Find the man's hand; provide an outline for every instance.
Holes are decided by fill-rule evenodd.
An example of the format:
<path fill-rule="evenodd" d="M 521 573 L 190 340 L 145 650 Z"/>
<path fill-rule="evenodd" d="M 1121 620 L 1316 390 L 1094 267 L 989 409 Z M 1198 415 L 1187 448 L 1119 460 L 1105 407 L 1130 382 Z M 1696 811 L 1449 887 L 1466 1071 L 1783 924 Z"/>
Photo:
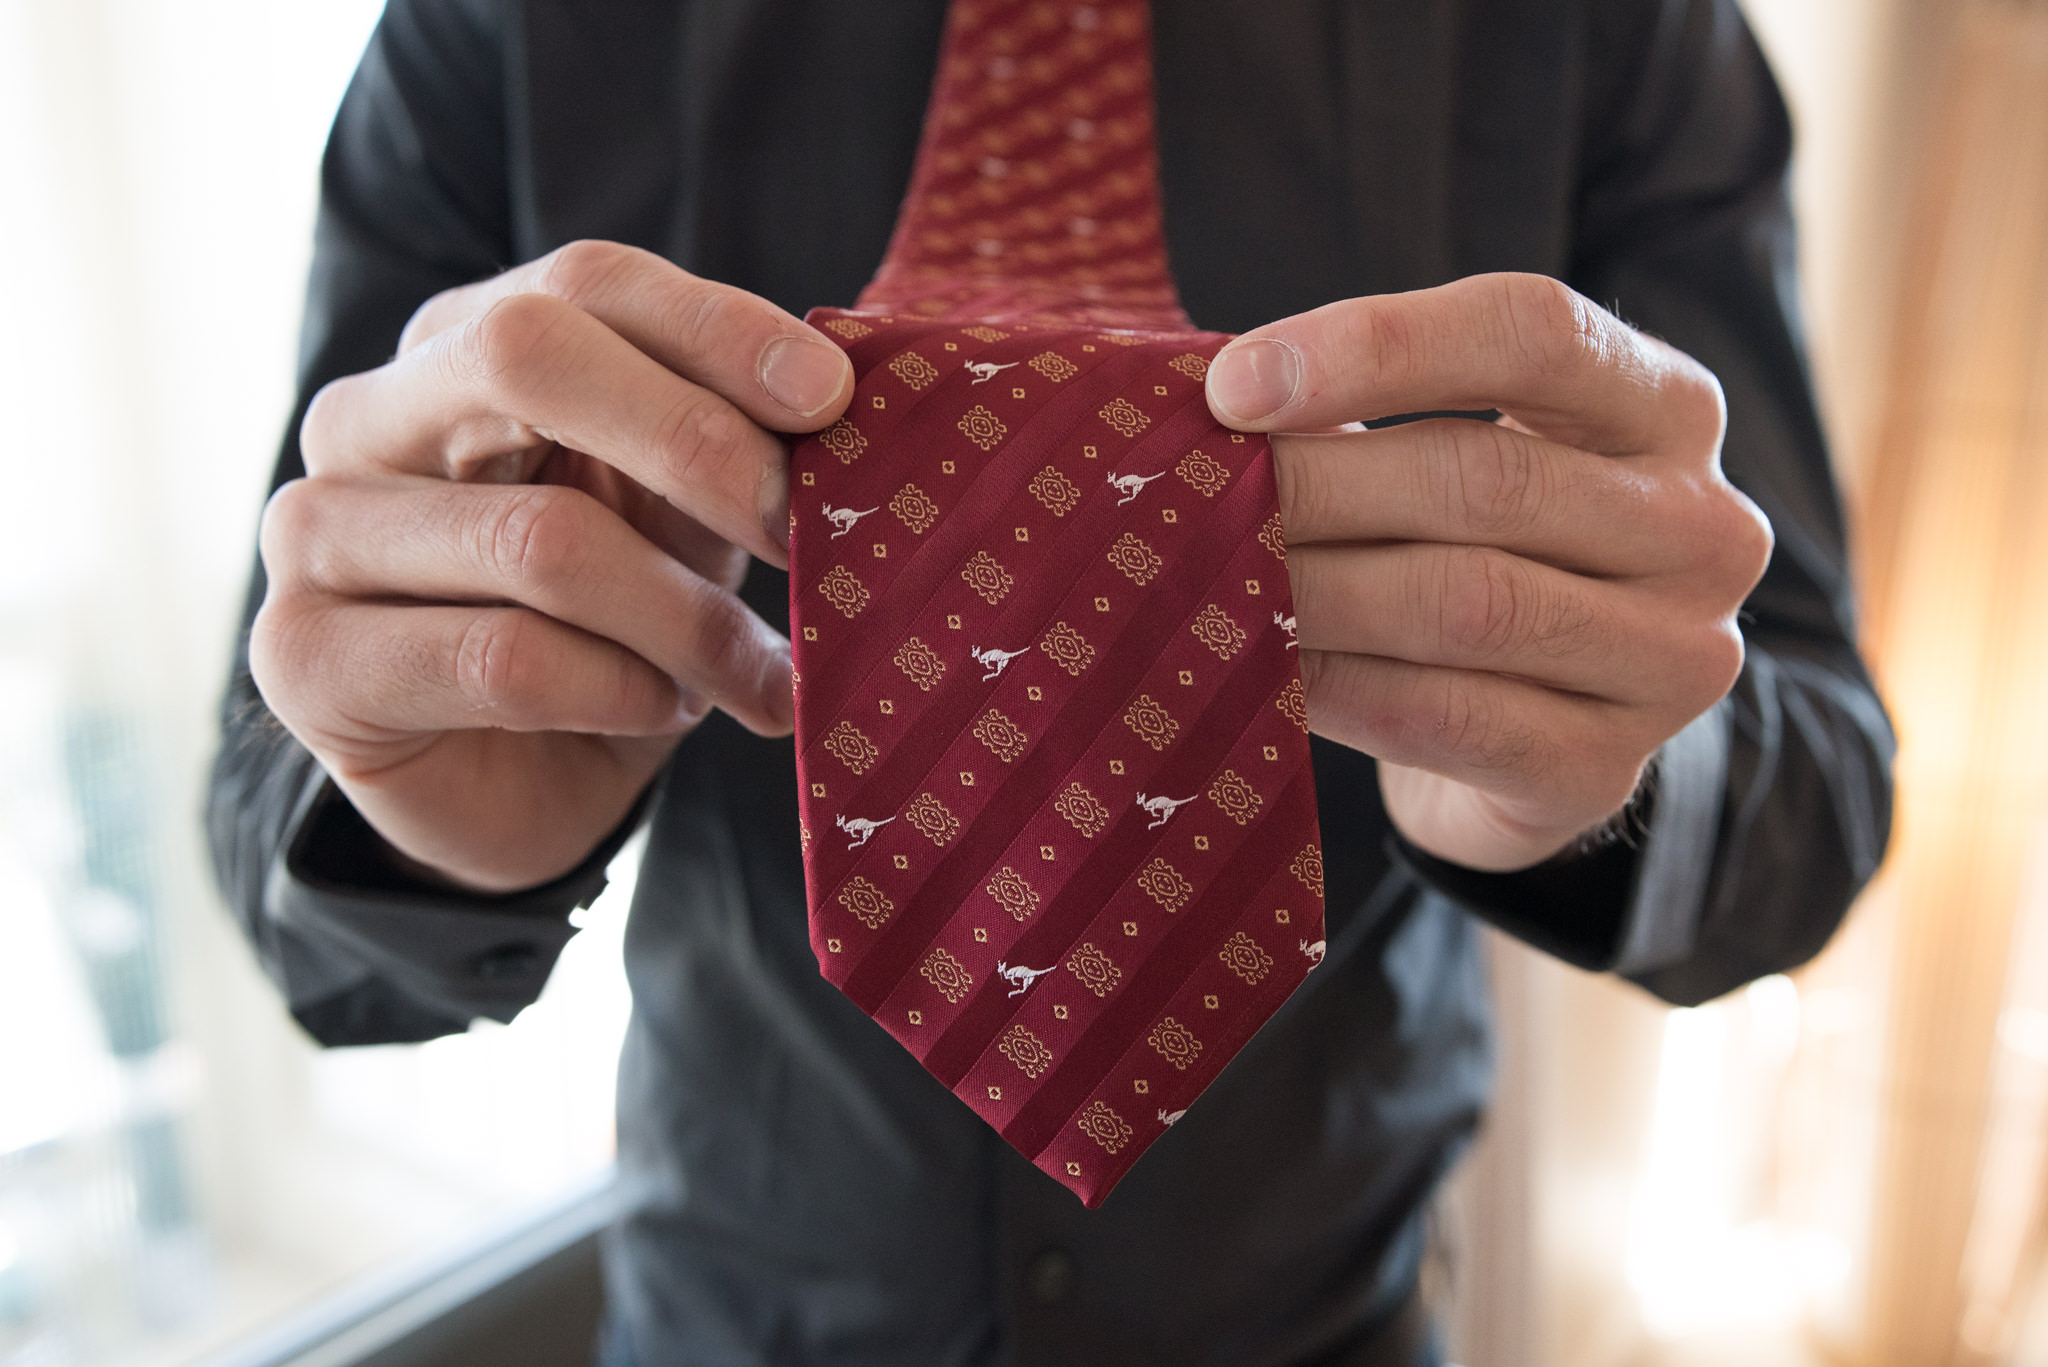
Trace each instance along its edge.
<path fill-rule="evenodd" d="M 1728 692 L 1744 659 L 1736 613 L 1768 562 L 1773 539 L 1766 518 L 1719 471 L 1725 411 L 1719 383 L 1700 365 L 1545 277 L 1497 274 L 1404 295 L 1343 301 L 1248 333 L 1221 352 L 1207 377 L 1211 410 L 1229 427 L 1275 433 L 1276 467 L 1312 730 L 1377 757 L 1389 815 L 1411 841 L 1438 857 L 1477 869 L 1507 871 L 1539 863 L 1624 807 L 1654 750 Z M 1500 423 L 1438 418 L 1370 431 L 1333 429 L 1399 413 L 1499 410 Z"/>
<path fill-rule="evenodd" d="M 261 543 L 269 590 L 251 635 L 251 671 L 272 712 L 309 748 L 366 819 L 402 854 L 455 883 L 494 892 L 534 885 L 571 870 L 615 826 L 682 736 L 717 705 L 761 735 L 786 734 L 793 721 L 788 643 L 735 597 L 750 554 L 784 566 L 789 533 L 783 433 L 816 430 L 838 417 L 852 394 L 852 370 L 837 346 L 759 297 L 692 277 L 647 252 L 605 243 L 575 243 L 492 280 L 440 294 L 416 313 L 389 365 L 330 384 L 314 399 L 301 432 L 308 477 L 281 487 L 265 512 Z"/>

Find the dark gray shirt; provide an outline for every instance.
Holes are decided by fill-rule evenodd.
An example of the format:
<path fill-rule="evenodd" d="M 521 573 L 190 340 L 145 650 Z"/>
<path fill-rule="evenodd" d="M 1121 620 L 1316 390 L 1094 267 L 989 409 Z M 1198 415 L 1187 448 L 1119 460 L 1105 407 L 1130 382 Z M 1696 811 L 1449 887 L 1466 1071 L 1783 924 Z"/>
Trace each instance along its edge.
<path fill-rule="evenodd" d="M 1162 168 L 1172 265 L 1197 324 L 1235 331 L 1336 299 L 1511 268 L 1557 275 L 1712 366 L 1730 397 L 1726 469 L 1774 521 L 1778 550 L 1745 615 L 1749 658 L 1733 695 L 1664 749 L 1632 838 L 1519 876 L 1479 876 L 1428 860 L 1390 837 L 1370 758 L 1317 741 L 1315 761 L 1329 892 L 1329 951 L 1322 967 L 1095 1213 L 1027 1165 L 817 974 L 806 939 L 792 750 L 715 717 L 684 742 L 642 810 L 652 830 L 626 942 L 635 1005 L 619 1079 L 620 1162 L 635 1203 L 608 1250 L 619 1339 L 643 1363 L 1384 1363 L 1410 1353 L 1379 1330 L 1415 1286 L 1425 1202 L 1473 1129 L 1487 1092 L 1490 1048 L 1473 913 L 1583 967 L 1620 972 L 1674 1002 L 1696 1002 L 1814 954 L 1880 858 L 1889 823 L 1891 733 L 1855 649 L 1842 523 L 1800 351 L 1785 184 L 1789 126 L 1767 70 L 1729 0 L 1161 0 L 1155 22 Z M 301 403 L 329 378 L 381 364 L 420 300 L 582 236 L 626 240 L 793 308 L 851 301 L 881 256 L 915 147 L 944 5 L 935 0 L 393 0 L 338 117 L 328 152 L 301 362 Z M 515 1012 L 537 993 L 620 835 L 559 884 L 507 899 L 457 898 L 411 884 L 255 694 L 242 660 L 231 683 L 208 815 L 223 889 L 300 1022 L 328 1044 L 421 1039 Z M 771 622 L 786 622 L 784 577 L 757 565 L 746 596 Z M 275 479 L 302 473 L 293 423 Z"/>

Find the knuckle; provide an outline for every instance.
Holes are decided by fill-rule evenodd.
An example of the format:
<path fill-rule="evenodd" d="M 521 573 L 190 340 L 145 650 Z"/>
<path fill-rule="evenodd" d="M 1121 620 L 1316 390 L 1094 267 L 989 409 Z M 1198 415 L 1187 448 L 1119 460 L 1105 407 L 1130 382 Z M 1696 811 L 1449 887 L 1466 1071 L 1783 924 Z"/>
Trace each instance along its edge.
<path fill-rule="evenodd" d="M 509 711 L 523 694 L 532 646 L 524 614 L 514 611 L 484 611 L 471 618 L 456 639 L 448 664 L 450 683 L 456 695 L 478 712 L 497 713 Z"/>
<path fill-rule="evenodd" d="M 300 478 L 281 485 L 266 502 L 259 524 L 259 550 L 266 572 L 273 582 L 288 579 L 312 537 L 320 514 L 320 491 L 312 478 Z"/>
<path fill-rule="evenodd" d="M 1485 657 L 1509 653 L 1529 636 L 1524 605 L 1527 594 L 1527 579 L 1508 556 L 1482 547 L 1455 548 L 1443 557 L 1436 594 L 1440 609 L 1440 633 L 1447 643 Z"/>
<path fill-rule="evenodd" d="M 728 696 L 754 688 L 762 669 L 749 611 L 733 596 L 713 589 L 705 594 L 694 615 L 687 651 L 715 696 Z"/>
<path fill-rule="evenodd" d="M 724 350 L 747 323 L 749 313 L 760 306 L 758 301 L 744 292 L 685 274 L 680 288 L 672 292 L 664 328 L 675 337 L 684 351 L 694 355 Z"/>
<path fill-rule="evenodd" d="M 1539 373 L 1553 373 L 1589 351 L 1601 351 L 1600 310 L 1570 287 L 1549 276 L 1512 272 L 1498 277 L 1500 315 L 1508 332 L 1508 342 L 1523 362 Z"/>
<path fill-rule="evenodd" d="M 1458 434 L 1454 468 L 1458 484 L 1456 494 L 1462 514 L 1479 534 L 1509 539 L 1527 533 L 1539 520 L 1547 493 L 1542 465 L 1528 442 L 1518 434 L 1494 424 L 1457 423 L 1473 430 Z"/>
<path fill-rule="evenodd" d="M 659 456 L 678 485 L 687 488 L 707 479 L 708 472 L 721 468 L 738 457 L 748 437 L 748 425 L 738 412 L 706 391 L 690 390 L 681 395 L 655 428 Z"/>
<path fill-rule="evenodd" d="M 351 375 L 335 379 L 322 386 L 313 396 L 301 421 L 299 434 L 302 459 L 308 474 L 320 474 L 334 463 L 342 417 L 360 383 L 360 377 Z"/>
<path fill-rule="evenodd" d="M 537 283 L 543 292 L 567 301 L 580 302 L 600 293 L 633 265 L 639 250 L 618 243 L 596 239 L 582 239 L 562 245 L 545 258 L 537 275 Z"/>
<path fill-rule="evenodd" d="M 509 490 L 503 498 L 492 501 L 489 512 L 477 525 L 475 551 L 477 560 L 519 590 L 530 591 L 576 577 L 588 562 L 593 542 L 583 516 L 585 498 L 575 490 L 557 485 L 526 485 Z"/>
<path fill-rule="evenodd" d="M 542 294 L 527 293 L 508 296 L 493 303 L 466 328 L 462 344 L 451 349 L 449 356 L 459 379 L 487 393 L 505 395 L 525 389 L 550 368 L 559 365 L 567 342 L 563 304 Z"/>
<path fill-rule="evenodd" d="M 416 308 L 402 329 L 395 352 L 401 356 L 440 331 L 443 319 L 457 306 L 458 301 L 475 286 L 456 286 L 441 291 L 431 296 Z"/>

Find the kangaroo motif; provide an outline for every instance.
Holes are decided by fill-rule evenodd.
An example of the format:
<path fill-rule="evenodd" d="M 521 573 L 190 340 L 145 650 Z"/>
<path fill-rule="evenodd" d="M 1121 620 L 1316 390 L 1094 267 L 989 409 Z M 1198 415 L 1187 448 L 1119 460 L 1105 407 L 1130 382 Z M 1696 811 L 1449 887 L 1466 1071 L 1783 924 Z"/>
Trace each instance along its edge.
<path fill-rule="evenodd" d="M 1017 363 L 1009 363 L 1000 365 L 990 362 L 971 362 L 965 362 L 965 367 L 975 378 L 970 382 L 977 385 L 991 380 L 1002 371 L 1014 367 Z"/>
<path fill-rule="evenodd" d="M 1106 481 L 1124 495 L 1119 501 L 1119 506 L 1130 503 L 1137 497 L 1145 485 L 1164 476 L 1163 472 L 1149 477 L 1130 475 L 1119 476 L 1113 472 L 1109 472 Z"/>
<path fill-rule="evenodd" d="M 983 682 L 993 681 L 1000 676 L 1010 661 L 1027 653 L 1026 651 L 1006 651 L 996 648 L 982 649 L 978 647 L 970 647 L 970 656 L 978 663 L 984 666 L 988 672 L 984 675 Z"/>
<path fill-rule="evenodd" d="M 849 818 L 841 815 L 834 818 L 837 827 L 851 836 L 848 847 L 849 850 L 864 846 L 881 827 L 892 822 L 896 818 L 888 818 L 878 821 L 862 818 Z"/>
<path fill-rule="evenodd" d="M 1321 940 L 1311 943 L 1304 940 L 1299 942 L 1301 951 L 1312 961 L 1312 965 L 1319 965 L 1323 960 L 1326 950 L 1326 941 Z"/>
<path fill-rule="evenodd" d="M 1288 638 L 1286 648 L 1294 648 L 1298 645 L 1297 632 L 1297 620 L 1295 616 L 1284 616 L 1276 611 L 1273 615 L 1273 622 L 1285 632 Z"/>
<path fill-rule="evenodd" d="M 850 508 L 834 508 L 827 501 L 823 506 L 823 514 L 837 529 L 830 539 L 837 539 L 853 530 L 858 520 L 875 512 L 878 508 L 857 511 Z"/>
<path fill-rule="evenodd" d="M 1140 791 L 1136 797 L 1137 804 L 1155 818 L 1146 829 L 1155 829 L 1165 824 L 1174 814 L 1178 808 L 1194 800 L 1193 796 L 1187 799 L 1173 799 L 1164 796 L 1148 797 Z"/>
<path fill-rule="evenodd" d="M 1170 1127 L 1187 1113 L 1185 1109 L 1169 1112 L 1162 1108 L 1158 1110 L 1157 1117 L 1162 1124 Z"/>
<path fill-rule="evenodd" d="M 1053 971 L 1052 966 L 1045 969 L 1033 969 L 1023 966 L 1009 966 L 1000 960 L 997 969 L 998 975 L 1013 985 L 1012 989 L 1006 996 L 1013 998 L 1023 995 L 1037 979 Z"/>

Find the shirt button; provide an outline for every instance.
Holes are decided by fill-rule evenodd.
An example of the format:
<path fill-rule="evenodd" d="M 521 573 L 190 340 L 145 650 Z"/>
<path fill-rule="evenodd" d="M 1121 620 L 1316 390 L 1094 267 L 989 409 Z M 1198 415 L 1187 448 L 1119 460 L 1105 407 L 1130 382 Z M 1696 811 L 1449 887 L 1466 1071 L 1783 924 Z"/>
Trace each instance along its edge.
<path fill-rule="evenodd" d="M 1030 1261 L 1025 1270 L 1025 1280 L 1031 1296 L 1039 1303 L 1047 1305 L 1056 1304 L 1066 1299 L 1071 1292 L 1074 1274 L 1073 1258 L 1065 1251 L 1058 1248 L 1049 1248 L 1038 1253 Z"/>

